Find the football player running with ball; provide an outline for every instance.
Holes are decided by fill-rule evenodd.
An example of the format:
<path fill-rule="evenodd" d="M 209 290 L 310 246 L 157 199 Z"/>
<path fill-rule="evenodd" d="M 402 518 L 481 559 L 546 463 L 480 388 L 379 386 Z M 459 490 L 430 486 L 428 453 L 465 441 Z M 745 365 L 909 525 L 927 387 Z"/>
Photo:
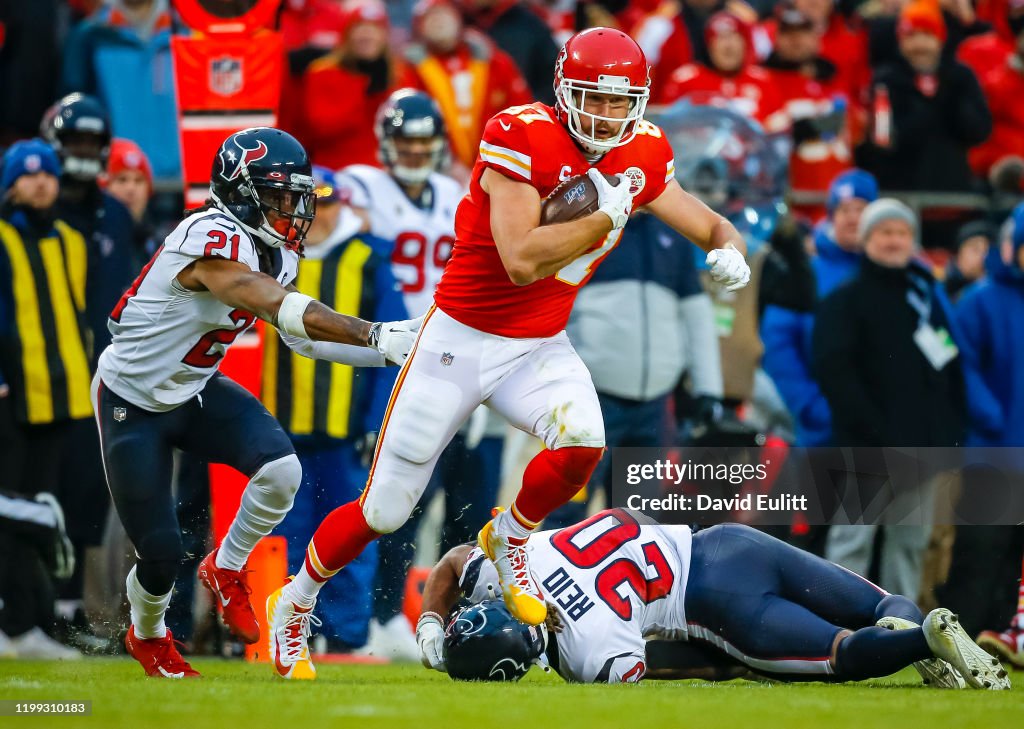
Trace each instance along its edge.
<path fill-rule="evenodd" d="M 222 144 L 213 165 L 210 200 L 179 223 L 113 310 L 108 324 L 114 339 L 100 357 L 92 392 L 108 485 L 121 520 L 139 558 L 126 579 L 132 618 L 125 646 L 151 676 L 174 678 L 199 676 L 179 654 L 164 619 L 183 549 L 171 486 L 174 448 L 232 466 L 250 478 L 237 513 L 221 546 L 202 561 L 198 577 L 214 594 L 229 630 L 249 644 L 260 638 L 244 570 L 250 551 L 286 516 L 301 480 L 301 467 L 288 437 L 258 399 L 217 371 L 226 349 L 259 318 L 276 326 L 286 344 L 304 356 L 360 366 L 382 366 L 388 361 L 403 363 L 413 343 L 418 322 L 371 323 L 340 314 L 293 289 L 301 243 L 314 216 L 315 200 L 310 161 L 301 145 L 287 133 L 271 128 L 250 128 L 231 135 Z"/>
<path fill-rule="evenodd" d="M 741 237 L 732 225 L 681 189 L 675 180 L 672 151 L 660 129 L 642 118 L 649 95 L 648 63 L 637 43 L 616 29 L 591 28 L 569 39 L 558 56 L 555 77 L 556 106 L 534 104 L 506 109 L 487 122 L 467 195 L 456 214 L 456 244 L 412 352 L 399 375 L 380 433 L 366 488 L 360 498 L 331 512 L 313 536 L 300 574 L 268 601 L 272 652 L 281 654 L 276 666 L 282 675 L 313 677 L 305 641 L 318 588 L 373 540 L 402 526 L 421 496 L 441 452 L 471 412 L 483 402 L 519 428 L 540 438 L 547 447 L 526 468 L 521 489 L 509 510 L 500 512 L 480 531 L 479 544 L 497 570 L 503 599 L 514 617 L 532 626 L 544 622 L 547 610 L 542 592 L 531 575 L 525 544 L 531 532 L 553 510 L 566 502 L 587 482 L 605 447 L 602 416 L 591 377 L 563 331 L 578 289 L 619 239 L 633 206 L 643 206 L 708 252 L 711 277 L 734 290 L 750 279 Z M 599 210 L 569 222 L 540 226 L 542 200 L 564 180 L 586 173 L 596 188 Z M 619 176 L 611 185 L 601 173 Z"/>

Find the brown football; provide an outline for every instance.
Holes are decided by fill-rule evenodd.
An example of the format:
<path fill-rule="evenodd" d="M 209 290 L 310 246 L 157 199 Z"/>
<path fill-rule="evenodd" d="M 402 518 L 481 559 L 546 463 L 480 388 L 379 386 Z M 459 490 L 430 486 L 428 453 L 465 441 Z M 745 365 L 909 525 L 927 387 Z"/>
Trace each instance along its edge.
<path fill-rule="evenodd" d="M 596 187 L 587 174 L 580 174 L 567 179 L 554 188 L 542 203 L 540 224 L 545 225 L 572 221 L 586 216 L 598 210 L 599 198 Z M 618 183 L 617 177 L 603 173 L 606 180 L 613 185 Z"/>

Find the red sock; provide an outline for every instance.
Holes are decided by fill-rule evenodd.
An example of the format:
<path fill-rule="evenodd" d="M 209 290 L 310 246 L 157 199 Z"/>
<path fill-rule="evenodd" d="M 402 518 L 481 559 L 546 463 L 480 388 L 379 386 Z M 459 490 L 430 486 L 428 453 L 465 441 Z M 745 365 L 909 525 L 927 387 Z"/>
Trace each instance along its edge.
<path fill-rule="evenodd" d="M 532 459 L 524 473 L 522 487 L 512 506 L 511 513 L 526 529 L 533 529 L 554 510 L 568 502 L 586 484 L 604 452 L 604 448 L 580 447 L 566 447 L 555 450 L 544 450 Z"/>
<path fill-rule="evenodd" d="M 360 554 L 366 546 L 381 535 L 368 526 L 358 501 L 353 501 L 333 510 L 322 522 L 314 534 L 306 553 L 305 570 L 317 582 L 324 582 Z"/>
<path fill-rule="evenodd" d="M 1014 620 L 1015 627 L 1019 630 L 1024 630 L 1024 561 L 1022 561 L 1022 574 L 1019 586 L 1017 610 Z"/>

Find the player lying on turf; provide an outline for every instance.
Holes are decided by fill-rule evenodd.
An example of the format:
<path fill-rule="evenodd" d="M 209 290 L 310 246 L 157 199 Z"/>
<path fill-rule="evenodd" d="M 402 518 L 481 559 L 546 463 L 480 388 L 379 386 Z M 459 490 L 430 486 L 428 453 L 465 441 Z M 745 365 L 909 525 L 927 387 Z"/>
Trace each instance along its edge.
<path fill-rule="evenodd" d="M 750 273 L 744 258 L 745 242 L 732 224 L 683 190 L 675 178 L 671 145 L 657 126 L 643 119 L 650 85 L 647 60 L 639 46 L 626 34 L 610 28 L 590 28 L 567 40 L 555 67 L 555 107 L 539 103 L 506 109 L 486 123 L 468 192 L 456 211 L 454 248 L 415 346 L 393 389 L 364 491 L 359 499 L 341 506 L 326 517 L 311 538 L 304 565 L 292 581 L 268 599 L 269 649 L 279 675 L 292 679 L 316 678 L 306 641 L 319 588 L 381 534 L 399 530 L 419 502 L 441 453 L 477 406 L 485 404 L 516 427 L 541 439 L 546 446 L 528 465 L 513 505 L 483 526 L 478 542 L 496 567 L 503 600 L 518 620 L 535 625 L 544 622 L 547 610 L 541 589 L 532 579 L 525 547 L 527 538 L 546 516 L 573 497 L 588 480 L 604 451 L 605 437 L 600 406 L 590 375 L 564 331 L 577 292 L 618 242 L 631 211 L 641 206 L 706 251 L 710 277 L 732 291 L 747 285 Z M 570 215 L 542 218 L 548 196 L 569 179 L 574 181 L 559 193 Z"/>
<path fill-rule="evenodd" d="M 950 611 L 939 608 L 924 616 L 910 599 L 887 592 L 849 571 L 744 525 L 721 525 L 691 533 L 689 527 L 657 525 L 630 511 L 614 508 L 566 529 L 533 534 L 528 543 L 534 576 L 545 591 L 557 618 L 551 631 L 518 623 L 493 597 L 498 577 L 481 549 L 463 545 L 446 554 L 427 579 L 417 634 L 424 664 L 461 679 L 517 680 L 542 653 L 563 679 L 599 683 L 636 682 L 649 672 L 657 678 L 689 678 L 702 674 L 674 670 L 664 642 L 656 641 L 658 660 L 644 641 L 650 638 L 708 643 L 757 674 L 784 680 L 852 681 L 885 676 L 913 664 L 930 685 L 950 688 L 1009 689 L 1006 671 L 968 637 Z M 444 618 L 463 595 L 473 603 L 448 622 Z"/>
<path fill-rule="evenodd" d="M 301 244 L 315 213 L 315 194 L 310 162 L 304 148 L 289 134 L 273 128 L 251 128 L 232 134 L 222 144 L 213 164 L 210 201 L 187 216 L 173 231 L 111 313 L 112 343 L 102 352 L 93 386 L 93 404 L 98 422 L 107 481 L 118 514 L 139 557 L 126 582 L 132 622 L 125 640 L 128 653 L 141 662 L 148 675 L 178 678 L 198 675 L 181 657 L 163 621 L 183 552 L 171 486 L 174 448 L 190 452 L 212 462 L 228 464 L 249 477 L 239 509 L 221 545 L 200 563 L 199 578 L 213 593 L 229 629 L 247 644 L 257 641 L 260 632 L 250 603 L 244 566 L 255 544 L 285 518 L 301 481 L 301 467 L 289 437 L 256 397 L 217 372 L 227 348 L 259 318 L 276 326 L 286 344 L 303 356 L 354 365 L 381 366 L 387 360 L 402 364 L 411 348 L 418 322 L 372 323 L 342 315 L 294 288 Z"/>

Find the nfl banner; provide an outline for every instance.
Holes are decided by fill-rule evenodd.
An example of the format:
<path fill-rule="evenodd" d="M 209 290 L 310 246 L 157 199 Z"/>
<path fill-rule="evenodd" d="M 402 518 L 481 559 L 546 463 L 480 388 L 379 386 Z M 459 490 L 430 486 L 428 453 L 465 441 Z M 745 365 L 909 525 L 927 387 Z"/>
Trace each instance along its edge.
<path fill-rule="evenodd" d="M 209 175 L 213 157 L 220 144 L 228 134 L 247 127 L 276 125 L 284 58 L 282 39 L 277 32 L 257 31 L 254 35 L 238 34 L 193 37 L 175 36 L 171 41 L 178 101 L 181 155 L 187 206 L 198 206 L 209 196 Z"/>

